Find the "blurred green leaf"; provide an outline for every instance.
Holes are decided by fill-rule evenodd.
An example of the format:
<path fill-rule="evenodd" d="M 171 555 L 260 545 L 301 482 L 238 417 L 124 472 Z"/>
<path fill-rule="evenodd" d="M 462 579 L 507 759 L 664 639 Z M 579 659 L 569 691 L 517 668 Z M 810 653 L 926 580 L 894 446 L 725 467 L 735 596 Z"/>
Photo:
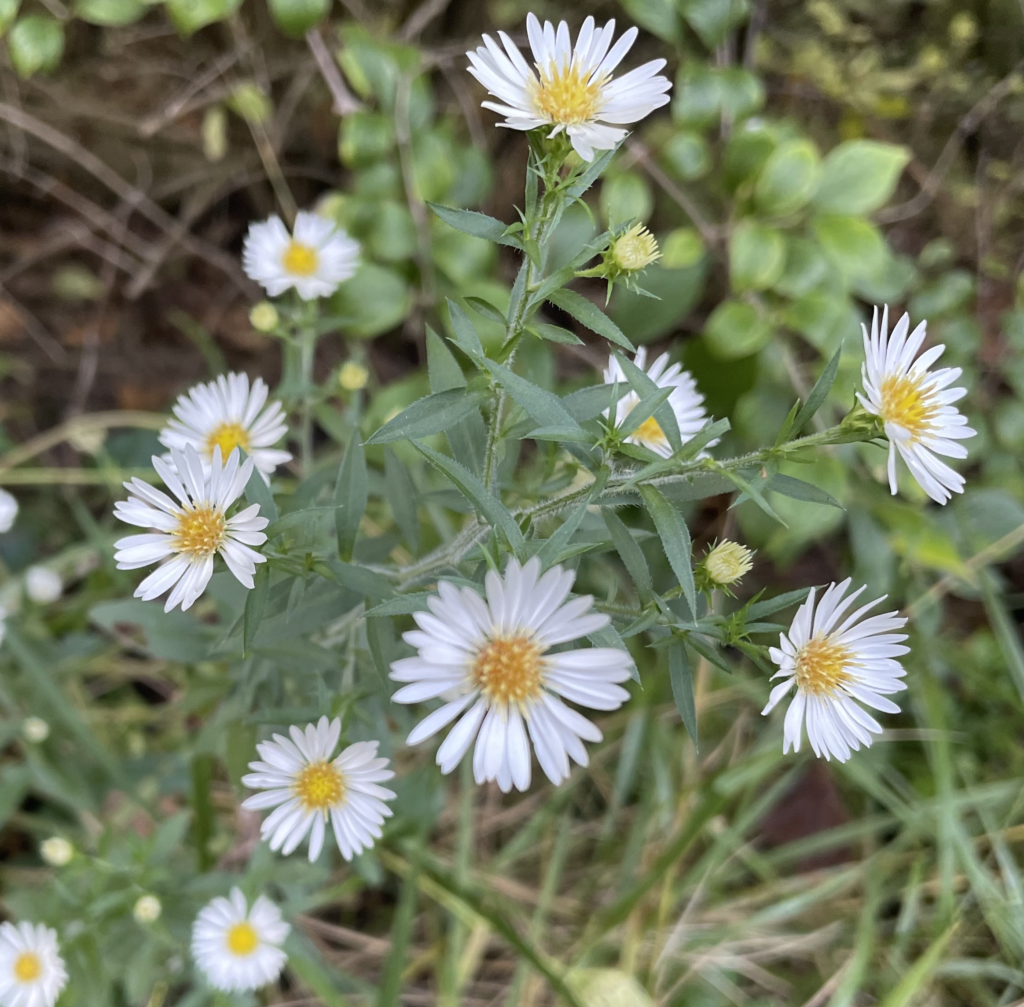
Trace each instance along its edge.
<path fill-rule="evenodd" d="M 614 512 L 610 507 L 603 507 L 602 514 L 616 551 L 623 562 L 638 591 L 642 601 L 646 601 L 652 591 L 652 582 L 649 567 L 641 549 L 630 530 Z"/>
<path fill-rule="evenodd" d="M 602 214 L 609 226 L 613 228 L 635 219 L 641 222 L 647 222 L 653 209 L 653 197 L 650 187 L 645 178 L 633 172 L 617 175 L 603 182 L 600 194 L 600 203 Z"/>
<path fill-rule="evenodd" d="M 711 168 L 711 157 L 706 140 L 698 133 L 684 130 L 676 133 L 662 146 L 659 153 L 662 160 L 674 174 L 683 179 L 689 181 L 703 177 Z"/>
<path fill-rule="evenodd" d="M 705 253 L 704 241 L 699 231 L 691 227 L 682 227 L 675 229 L 665 236 L 661 244 L 662 257 L 659 261 L 663 270 L 676 270 L 687 269 L 700 261 Z M 673 289 L 677 289 L 681 277 L 673 276 Z M 644 340 L 634 333 L 635 338 L 642 342 Z M 646 272 L 645 283 L 650 287 Z"/>
<path fill-rule="evenodd" d="M 354 277 L 341 284 L 331 301 L 331 312 L 348 320 L 344 327 L 345 334 L 355 338 L 368 339 L 394 328 L 405 318 L 411 307 L 411 295 L 408 283 L 396 272 L 391 269 L 363 262 Z"/>
<path fill-rule="evenodd" d="M 672 643 L 669 649 L 669 668 L 672 693 L 678 711 L 685 727 L 694 744 L 695 749 L 699 751 L 698 727 L 691 667 L 685 644 L 680 640 Z"/>
<path fill-rule="evenodd" d="M 19 76 L 26 79 L 38 72 L 50 72 L 59 65 L 64 49 L 64 29 L 60 22 L 51 17 L 43 15 L 30 15 L 19 19 L 10 30 L 8 36 L 8 48 L 12 64 Z"/>
<path fill-rule="evenodd" d="M 743 220 L 734 228 L 730 237 L 729 252 L 730 279 L 734 292 L 769 289 L 782 275 L 785 264 L 785 244 L 781 232 L 751 220 Z"/>
<path fill-rule="evenodd" d="M 335 515 L 338 555 L 341 560 L 350 560 L 368 498 L 368 479 L 364 451 L 357 429 L 353 434 L 340 466 L 334 491 Z"/>
<path fill-rule="evenodd" d="M 746 18 L 749 8 L 747 0 L 679 0 L 679 6 L 685 20 L 694 30 L 708 49 L 715 49 L 730 31 Z"/>
<path fill-rule="evenodd" d="M 16 18 L 20 5 L 20 0 L 0 0 L 0 38 L 4 35 Z"/>
<path fill-rule="evenodd" d="M 652 34 L 667 42 L 677 42 L 679 31 L 679 22 L 675 6 L 671 0 L 620 0 L 621 5 L 633 22 Z"/>
<path fill-rule="evenodd" d="M 147 5 L 143 0 L 76 0 L 75 11 L 77 16 L 90 23 L 102 26 L 119 26 L 133 23 L 146 13 Z"/>
<path fill-rule="evenodd" d="M 852 140 L 840 144 L 827 155 L 822 166 L 821 178 L 814 200 L 815 207 L 822 212 L 834 214 L 869 214 L 883 206 L 889 199 L 910 156 L 910 151 L 903 147 L 871 140 Z"/>
<path fill-rule="evenodd" d="M 772 328 L 770 321 L 760 316 L 754 307 L 744 302 L 730 299 L 719 304 L 709 317 L 704 330 L 704 338 L 710 350 L 719 358 L 730 360 L 748 356 L 761 350 L 771 338 Z"/>
<path fill-rule="evenodd" d="M 610 316 L 622 331 L 628 331 L 629 339 L 639 344 L 649 343 L 668 334 L 693 310 L 702 295 L 707 268 L 705 257 L 701 257 L 685 268 L 677 268 L 667 261 L 660 260 L 642 272 L 641 283 L 644 289 L 655 296 L 646 297 L 629 290 L 623 285 L 617 285 L 613 294 L 609 311 Z M 676 255 L 685 244 L 689 246 L 688 254 L 693 254 L 694 246 L 693 235 L 674 238 L 670 235 L 666 245 Z"/>
<path fill-rule="evenodd" d="M 862 217 L 852 216 L 818 216 L 813 221 L 814 233 L 823 248 L 840 270 L 848 276 L 855 278 L 869 274 L 887 259 L 888 251 L 884 240 L 876 228 Z"/>
<path fill-rule="evenodd" d="M 516 248 L 522 248 L 522 242 L 514 235 L 506 235 L 507 226 L 501 221 L 480 212 L 443 206 L 432 202 L 427 202 L 430 209 L 449 226 L 469 235 Z"/>
<path fill-rule="evenodd" d="M 755 196 L 759 209 L 772 216 L 786 216 L 798 210 L 810 201 L 818 184 L 819 168 L 819 158 L 816 148 L 807 140 L 786 141 L 774 149 L 763 167 L 756 183 Z"/>
<path fill-rule="evenodd" d="M 276 23 L 285 33 L 295 37 L 301 36 L 324 20 L 330 12 L 333 0 L 268 0 L 268 5 Z"/>
<path fill-rule="evenodd" d="M 176 28 L 182 35 L 190 35 L 205 26 L 227 19 L 241 5 L 241 0 L 165 0 L 169 17 Z"/>

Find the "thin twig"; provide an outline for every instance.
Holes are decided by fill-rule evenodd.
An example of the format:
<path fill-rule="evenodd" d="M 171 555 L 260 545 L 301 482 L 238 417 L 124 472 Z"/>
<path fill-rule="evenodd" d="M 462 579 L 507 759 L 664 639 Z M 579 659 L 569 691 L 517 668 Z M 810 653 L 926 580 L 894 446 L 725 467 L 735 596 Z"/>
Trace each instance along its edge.
<path fill-rule="evenodd" d="M 398 40 L 405 42 L 410 42 L 415 40 L 429 24 L 433 20 L 444 12 L 452 0 L 425 0 L 413 12 L 402 26 L 398 33 Z"/>
<path fill-rule="evenodd" d="M 329 51 L 318 29 L 314 27 L 305 34 L 306 41 L 320 72 L 332 95 L 333 101 L 332 109 L 341 118 L 362 109 L 362 104 L 352 95 L 344 81 L 337 63 Z"/>

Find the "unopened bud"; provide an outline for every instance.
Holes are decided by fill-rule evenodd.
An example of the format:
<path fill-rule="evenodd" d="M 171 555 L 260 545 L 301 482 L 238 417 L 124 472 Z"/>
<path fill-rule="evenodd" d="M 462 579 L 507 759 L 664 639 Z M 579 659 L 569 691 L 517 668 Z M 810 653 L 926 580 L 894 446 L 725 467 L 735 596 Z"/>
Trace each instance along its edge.
<path fill-rule="evenodd" d="M 752 551 L 737 543 L 729 540 L 724 540 L 713 548 L 704 559 L 704 567 L 711 582 L 718 586 L 728 586 L 736 583 L 753 568 Z"/>
<path fill-rule="evenodd" d="M 46 721 L 38 717 L 33 716 L 24 719 L 21 726 L 23 735 L 27 741 L 38 744 L 43 742 L 50 736 L 50 727 Z"/>
<path fill-rule="evenodd" d="M 349 360 L 341 367 L 338 374 L 338 381 L 341 388 L 347 391 L 358 391 L 365 387 L 369 378 L 369 369 L 360 362 Z"/>
<path fill-rule="evenodd" d="M 156 921 L 160 916 L 162 912 L 162 905 L 159 899 L 152 895 L 147 894 L 142 896 L 137 900 L 133 909 L 134 918 L 141 924 L 150 924 Z"/>
<path fill-rule="evenodd" d="M 276 329 L 280 321 L 277 309 L 268 301 L 261 301 L 251 309 L 249 316 L 253 328 L 260 332 L 269 333 Z"/>
<path fill-rule="evenodd" d="M 74 854 L 74 848 L 70 842 L 61 837 L 54 836 L 47 839 L 40 845 L 40 855 L 45 862 L 55 867 L 61 867 L 69 863 Z"/>
<path fill-rule="evenodd" d="M 636 272 L 645 268 L 660 258 L 661 254 L 656 239 L 644 225 L 637 223 L 614 241 L 610 250 L 614 264 L 623 272 L 628 273 Z"/>
<path fill-rule="evenodd" d="M 583 1007 L 653 1007 L 653 1001 L 650 995 L 634 977 L 618 969 L 606 968 L 583 968 L 572 970 L 565 979 Z"/>
<path fill-rule="evenodd" d="M 26 571 L 24 581 L 25 592 L 30 600 L 36 604 L 43 605 L 49 604 L 59 600 L 63 592 L 63 581 L 57 572 L 49 568 L 41 566 L 32 566 Z"/>

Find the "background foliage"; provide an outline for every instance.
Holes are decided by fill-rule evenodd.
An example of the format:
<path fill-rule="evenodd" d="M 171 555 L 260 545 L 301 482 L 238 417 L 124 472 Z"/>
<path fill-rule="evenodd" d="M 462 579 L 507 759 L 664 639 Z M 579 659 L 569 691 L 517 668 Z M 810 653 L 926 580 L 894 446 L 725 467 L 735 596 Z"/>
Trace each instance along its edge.
<path fill-rule="evenodd" d="M 665 256 L 643 279 L 659 301 L 616 288 L 608 314 L 632 342 L 670 349 L 694 373 L 714 415 L 731 419 L 722 454 L 762 447 L 841 345 L 840 373 L 815 422 L 837 421 L 852 405 L 865 304 L 905 305 L 964 371 L 972 440 L 967 493 L 945 508 L 928 507 L 912 483 L 890 498 L 878 448 L 850 444 L 783 472 L 842 500 L 845 510 L 775 490 L 768 499 L 785 524 L 726 493 L 687 504 L 696 555 L 727 534 L 760 550 L 740 599 L 853 575 L 911 615 L 910 698 L 881 743 L 841 767 L 781 756 L 779 730 L 757 716 L 767 693 L 764 673 L 734 648 L 721 668 L 702 658 L 692 665 L 700 750 L 680 723 L 666 651 L 632 645 L 643 685 L 628 706 L 602 720 L 606 741 L 567 785 L 511 798 L 435 772 L 428 752 L 403 749 L 409 713 L 389 704 L 380 672 L 408 618 L 361 617 L 367 586 L 310 576 L 269 597 L 259 626 L 241 626 L 243 592 L 222 574 L 195 615 L 128 600 L 136 578 L 113 569 L 111 506 L 127 473 L 147 468 L 164 408 L 186 385 L 227 368 L 279 375 L 281 345 L 252 330 L 237 250 L 249 220 L 317 201 L 364 244 L 366 263 L 329 306 L 338 323 L 316 358 L 317 467 L 306 480 L 280 479 L 284 542 L 297 558 L 331 535 L 334 483 L 350 449 L 418 398 L 465 381 L 444 341 L 465 310 L 492 352 L 502 330 L 474 311 L 475 297 L 507 310 L 516 254 L 455 230 L 427 209 L 433 201 L 514 221 L 527 161 L 524 137 L 493 128 L 462 56 L 484 29 L 520 32 L 527 8 L 517 0 L 329 5 L 326 0 L 0 1 L 0 178 L 0 482 L 19 496 L 22 517 L 0 541 L 0 599 L 11 614 L 0 656 L 2 910 L 55 925 L 77 980 L 62 1004 L 190 1004 L 213 1002 L 187 960 L 187 930 L 198 906 L 241 874 L 248 891 L 267 888 L 296 923 L 286 981 L 265 1003 L 553 1003 L 548 981 L 567 965 L 580 1003 L 643 1003 L 644 994 L 597 968 L 618 968 L 660 1004 L 1001 1005 L 1021 1001 L 1021 588 L 1024 331 L 1020 316 L 1021 8 L 1013 2 L 639 0 L 535 9 L 541 17 L 615 16 L 645 29 L 634 58 L 665 55 L 677 80 L 670 109 L 645 121 L 553 237 L 557 265 L 603 229 L 638 217 L 657 233 Z M 345 712 L 350 737 L 389 737 L 399 770 L 397 814 L 383 844 L 349 868 L 274 857 L 258 842 L 258 821 L 238 809 L 240 776 L 259 734 L 326 711 Z M 455 534 L 470 507 L 407 442 L 366 445 L 366 515 L 350 535 L 355 563 L 412 560 Z M 593 383 L 607 347 L 563 308 L 548 307 L 541 337 L 522 342 L 515 368 L 537 386 L 564 394 Z M 604 522 L 586 519 L 583 582 L 607 606 L 636 604 Z M 35 561 L 59 569 L 70 589 L 46 608 L 21 597 L 22 572 Z M 550 492 L 567 485 L 553 449 L 504 458 Z M 624 509 L 654 583 L 672 578 L 638 508 Z M 66 868 L 44 866 L 38 843 L 56 833 L 78 851 Z M 366 362 L 370 385 L 352 392 L 336 380 L 342 360 Z M 162 919 L 142 927 L 130 909 L 144 891 L 162 899 Z M 51 724 L 47 741 L 29 742 L 21 725 L 31 715 Z M 278 393 L 295 404 L 308 392 L 287 372 Z M 287 514 L 314 504 L 322 517 L 287 524 Z M 575 288 L 599 302 L 599 283 Z"/>

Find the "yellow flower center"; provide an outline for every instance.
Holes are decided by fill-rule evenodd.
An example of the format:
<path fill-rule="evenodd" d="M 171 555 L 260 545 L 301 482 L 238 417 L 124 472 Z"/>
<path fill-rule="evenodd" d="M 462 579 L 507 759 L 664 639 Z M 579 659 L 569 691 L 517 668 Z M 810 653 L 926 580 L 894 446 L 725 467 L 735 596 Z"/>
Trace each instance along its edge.
<path fill-rule="evenodd" d="M 36 980 L 42 975 L 42 964 L 37 954 L 30 951 L 24 951 L 15 959 L 13 970 L 15 978 L 21 982 L 30 982 Z"/>
<path fill-rule="evenodd" d="M 538 66 L 539 83 L 530 85 L 530 96 L 537 111 L 552 122 L 565 125 L 585 123 L 594 119 L 599 107 L 603 86 L 608 76 L 590 79 L 590 72 L 582 70 L 574 60 L 569 65 L 552 62 L 545 71 Z"/>
<path fill-rule="evenodd" d="M 215 447 L 220 447 L 222 462 L 226 462 L 232 451 L 236 448 L 249 452 L 251 444 L 248 432 L 241 423 L 231 421 L 220 424 L 208 436 L 206 442 L 206 454 L 208 458 L 212 458 Z"/>
<path fill-rule="evenodd" d="M 616 264 L 624 271 L 631 272 L 643 269 L 657 260 L 661 255 L 656 239 L 646 228 L 638 224 L 631 228 L 614 243 L 613 252 Z"/>
<path fill-rule="evenodd" d="M 881 410 L 883 420 L 901 427 L 911 435 L 911 439 L 915 441 L 930 428 L 939 406 L 932 395 L 922 392 L 921 383 L 907 376 L 891 376 L 884 379 L 881 388 L 882 405 Z"/>
<path fill-rule="evenodd" d="M 797 655 L 795 676 L 799 690 L 812 695 L 831 695 L 851 677 L 847 669 L 853 655 L 849 648 L 831 641 L 826 636 L 816 636 L 806 643 Z"/>
<path fill-rule="evenodd" d="M 661 449 L 668 446 L 668 440 L 659 424 L 652 415 L 636 428 L 630 436 L 634 440 L 648 447 L 655 449 Z"/>
<path fill-rule="evenodd" d="M 291 274 L 304 277 L 313 275 L 318 267 L 318 255 L 316 249 L 291 240 L 282 257 L 282 265 L 285 271 Z"/>
<path fill-rule="evenodd" d="M 227 932 L 226 937 L 227 948 L 232 954 L 242 957 L 252 954 L 257 948 L 259 944 L 259 938 L 253 926 L 247 920 L 232 925 Z"/>
<path fill-rule="evenodd" d="M 471 677 L 489 702 L 498 704 L 521 703 L 540 694 L 543 672 L 542 647 L 525 636 L 495 637 L 479 652 L 471 668 Z"/>
<path fill-rule="evenodd" d="M 192 558 L 203 558 L 213 555 L 222 545 L 226 536 L 226 520 L 223 513 L 208 504 L 203 504 L 197 507 L 185 510 L 178 519 L 178 526 L 174 533 L 177 551 L 185 554 Z"/>
<path fill-rule="evenodd" d="M 345 784 L 341 772 L 331 763 L 323 761 L 307 765 L 299 775 L 294 784 L 294 791 L 306 810 L 317 810 L 324 811 L 337 805 L 345 794 Z"/>

